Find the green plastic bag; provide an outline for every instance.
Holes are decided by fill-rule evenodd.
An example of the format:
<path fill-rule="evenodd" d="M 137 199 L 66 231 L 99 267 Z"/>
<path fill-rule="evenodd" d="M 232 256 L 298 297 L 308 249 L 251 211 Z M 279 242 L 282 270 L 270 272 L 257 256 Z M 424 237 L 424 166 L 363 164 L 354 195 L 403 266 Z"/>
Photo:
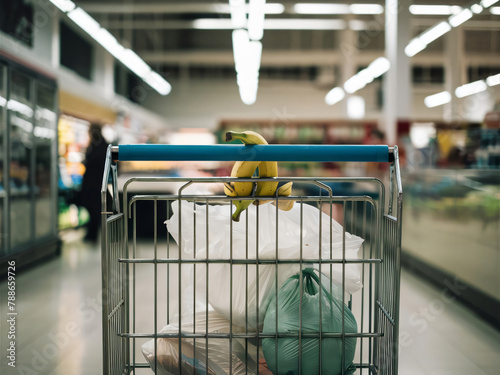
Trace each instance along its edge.
<path fill-rule="evenodd" d="M 263 329 L 263 334 L 276 334 L 276 310 L 278 315 L 278 333 L 299 333 L 299 315 L 301 287 L 300 282 L 300 274 L 296 274 L 288 279 L 278 291 L 276 308 L 276 296 L 273 292 L 273 298 L 266 312 Z M 264 355 L 269 369 L 276 375 L 290 375 L 299 373 L 299 342 L 298 337 L 283 337 L 277 339 L 277 367 L 276 360 L 276 338 L 265 338 L 262 342 Z M 343 304 L 341 299 L 330 293 L 330 281 L 322 275 L 321 289 L 322 333 L 342 333 L 342 310 L 344 306 L 344 327 L 345 333 L 357 333 L 357 325 L 354 317 L 349 309 Z M 308 268 L 302 271 L 303 280 L 302 285 L 303 292 L 302 301 L 302 332 L 319 334 L 320 288 L 320 278 L 313 269 Z M 322 338 L 322 374 L 329 375 L 342 374 L 342 338 Z M 302 338 L 302 374 L 309 375 L 319 374 L 319 338 Z M 356 346 L 356 338 L 345 338 L 345 355 L 344 374 L 352 374 L 356 369 L 353 363 Z M 334 286 L 337 290 L 333 294 L 341 295 L 338 287 Z"/>

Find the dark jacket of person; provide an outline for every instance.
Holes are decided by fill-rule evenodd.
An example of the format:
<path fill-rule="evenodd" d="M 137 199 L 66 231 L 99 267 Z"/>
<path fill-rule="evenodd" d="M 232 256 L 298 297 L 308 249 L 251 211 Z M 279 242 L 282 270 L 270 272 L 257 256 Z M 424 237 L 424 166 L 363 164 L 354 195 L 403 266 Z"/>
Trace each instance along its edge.
<path fill-rule="evenodd" d="M 92 124 L 89 131 L 90 141 L 86 153 L 85 165 L 86 169 L 83 177 L 80 196 L 81 198 L 81 205 L 85 207 L 88 211 L 90 216 L 85 239 L 94 242 L 97 240 L 101 218 L 101 196 L 100 192 L 102 183 L 106 154 L 108 145 L 102 136 L 100 126 Z"/>
<path fill-rule="evenodd" d="M 104 169 L 106 153 L 107 151 L 108 145 L 105 140 L 102 138 L 96 141 L 91 141 L 86 153 L 85 167 L 86 169 L 83 178 L 81 187 L 82 205 L 87 208 L 94 205 L 96 200 L 100 203 L 100 193 Z"/>

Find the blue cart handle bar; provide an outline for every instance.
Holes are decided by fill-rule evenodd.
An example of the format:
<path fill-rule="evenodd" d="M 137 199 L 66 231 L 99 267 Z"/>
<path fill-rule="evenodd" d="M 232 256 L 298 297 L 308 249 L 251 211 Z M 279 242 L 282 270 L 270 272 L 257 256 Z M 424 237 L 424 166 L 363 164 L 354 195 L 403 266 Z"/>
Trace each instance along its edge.
<path fill-rule="evenodd" d="M 304 162 L 393 162 L 394 148 L 384 145 L 174 145 L 152 144 L 138 144 L 134 145 L 121 145 L 112 147 L 113 160 L 124 161 L 273 161 Z"/>

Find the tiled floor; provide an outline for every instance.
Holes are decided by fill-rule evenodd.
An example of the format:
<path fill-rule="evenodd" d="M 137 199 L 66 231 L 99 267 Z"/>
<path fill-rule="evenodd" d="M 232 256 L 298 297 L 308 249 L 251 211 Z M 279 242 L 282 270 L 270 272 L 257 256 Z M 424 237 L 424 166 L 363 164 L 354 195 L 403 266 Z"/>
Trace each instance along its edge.
<path fill-rule="evenodd" d="M 102 374 L 101 333 L 101 319 L 99 307 L 100 287 L 100 250 L 81 241 L 82 232 L 67 232 L 65 240 L 62 256 L 51 260 L 29 270 L 19 273 L 17 279 L 17 366 L 14 370 L 6 364 L 7 335 L 5 322 L 7 293 L 5 280 L 0 284 L 2 325 L 1 332 L 1 375 L 19 374 L 80 375 Z M 479 319 L 465 307 L 454 301 L 450 301 L 447 294 L 413 275 L 403 271 L 401 289 L 401 317 L 400 321 L 401 341 L 399 373 L 403 375 L 463 374 L 472 375 L 498 374 L 500 370 L 500 333 Z M 148 374 L 149 370 L 140 373 Z"/>

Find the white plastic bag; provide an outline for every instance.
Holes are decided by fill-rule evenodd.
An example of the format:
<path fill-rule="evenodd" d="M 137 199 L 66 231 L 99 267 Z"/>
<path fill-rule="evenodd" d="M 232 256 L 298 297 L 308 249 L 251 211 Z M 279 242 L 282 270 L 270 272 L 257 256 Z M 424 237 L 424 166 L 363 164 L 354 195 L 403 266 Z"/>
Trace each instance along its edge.
<path fill-rule="evenodd" d="M 232 353 L 230 362 L 229 339 L 219 338 L 208 338 L 208 362 L 207 358 L 207 342 L 205 338 L 191 339 L 181 339 L 181 355 L 179 356 L 179 338 L 157 338 L 156 357 L 155 363 L 155 344 L 153 339 L 142 345 L 143 354 L 153 370 L 157 370 L 156 374 L 165 375 L 176 375 L 180 373 L 179 367 L 182 367 L 182 374 L 188 374 L 227 375 L 231 366 L 233 375 L 247 374 L 247 368 L 243 362 L 247 362 L 248 374 L 255 374 L 256 364 L 251 355 L 245 355 L 244 340 L 232 338 Z M 207 333 L 206 325 L 207 319 L 206 311 L 196 313 L 194 320 L 183 319 L 181 326 L 181 333 Z M 230 323 L 212 310 L 208 311 L 208 333 L 230 333 Z M 164 327 L 159 333 L 166 333 L 179 334 L 178 321 Z M 232 333 L 243 333 L 244 328 L 233 326 Z M 179 366 L 179 357 L 181 358 L 181 366 Z"/>
<path fill-rule="evenodd" d="M 232 206 L 226 205 L 207 206 L 203 205 L 182 201 L 180 213 L 178 201 L 173 201 L 172 206 L 173 217 L 166 221 L 168 230 L 179 246 L 183 258 L 210 259 L 229 259 L 232 251 L 232 260 L 256 259 L 257 239 L 257 206 L 251 205 L 248 209 L 248 228 L 246 221 L 246 213 L 242 214 L 239 222 L 231 222 Z M 278 211 L 274 205 L 266 204 L 258 207 L 258 255 L 260 260 L 287 259 L 299 259 L 301 251 L 300 225 L 302 221 L 302 259 L 318 259 L 321 242 L 321 259 L 342 259 L 342 226 L 313 206 L 296 204 L 291 211 Z M 208 268 L 208 302 L 222 317 L 237 325 L 254 329 L 262 325 L 271 294 L 276 292 L 276 266 L 259 264 L 257 277 L 257 265 L 233 264 L 231 285 L 231 264 L 211 264 Z M 361 288 L 361 272 L 359 264 L 345 264 L 345 292 L 352 293 Z M 345 233 L 345 249 L 346 259 L 358 259 L 357 253 L 363 241 L 360 237 Z M 206 266 L 198 263 L 196 271 L 196 294 L 203 302 L 206 298 Z M 299 272 L 300 268 L 298 263 L 278 265 L 278 288 L 291 276 Z M 342 264 L 333 264 L 332 283 L 339 285 L 342 281 Z M 330 278 L 330 266 L 323 264 L 322 272 Z M 302 263 L 304 267 L 319 269 L 318 265 Z M 330 244 L 330 224 L 332 231 L 332 240 Z M 183 230 L 180 234 L 179 224 Z M 279 227 L 276 231 L 277 219 Z M 232 302 L 230 296 L 232 287 Z"/>

